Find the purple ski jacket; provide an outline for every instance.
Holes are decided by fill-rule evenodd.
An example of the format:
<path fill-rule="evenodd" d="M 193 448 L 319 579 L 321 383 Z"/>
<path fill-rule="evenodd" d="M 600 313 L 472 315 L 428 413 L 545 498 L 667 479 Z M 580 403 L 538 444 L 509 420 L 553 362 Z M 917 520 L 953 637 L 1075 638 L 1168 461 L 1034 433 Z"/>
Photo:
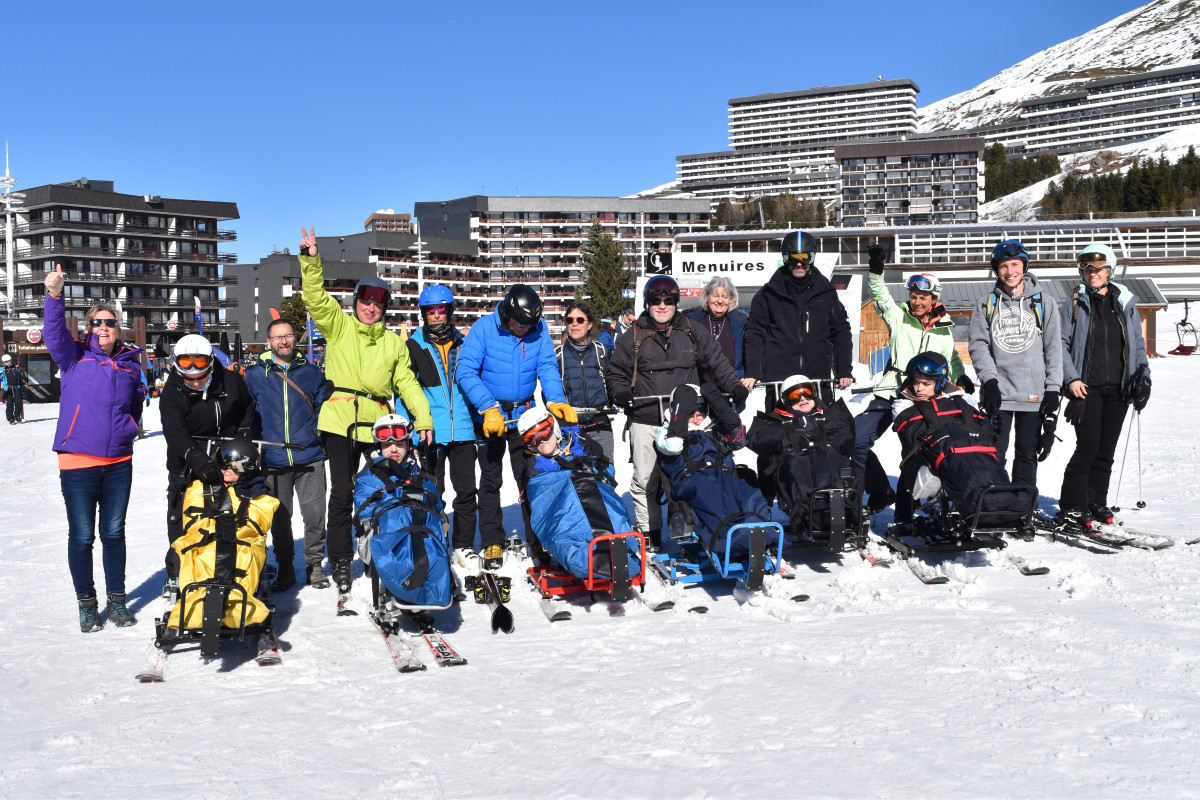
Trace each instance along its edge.
<path fill-rule="evenodd" d="M 142 411 L 145 391 L 141 380 L 140 349 L 122 345 L 110 358 L 97 344 L 94 336 L 89 331 L 82 342 L 73 339 L 66 327 L 64 299 L 46 295 L 44 310 L 44 338 L 47 349 L 59 368 L 61 376 L 60 410 L 53 446 L 54 451 L 110 458 L 131 456 Z"/>

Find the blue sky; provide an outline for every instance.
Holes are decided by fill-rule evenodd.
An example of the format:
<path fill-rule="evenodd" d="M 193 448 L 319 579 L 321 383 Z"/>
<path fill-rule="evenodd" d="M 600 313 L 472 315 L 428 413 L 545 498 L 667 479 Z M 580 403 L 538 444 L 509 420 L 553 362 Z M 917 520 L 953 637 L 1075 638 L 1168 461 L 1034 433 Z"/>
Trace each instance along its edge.
<path fill-rule="evenodd" d="M 0 138 L 9 141 L 18 188 L 82 178 L 114 180 L 118 192 L 237 202 L 242 218 L 224 225 L 238 231 L 240 240 L 229 248 L 246 263 L 298 242 L 300 224 L 315 226 L 320 236 L 358 232 L 367 215 L 383 207 L 411 213 L 413 203 L 471 195 L 627 195 L 674 179 L 674 156 L 727 148 L 726 104 L 729 97 L 889 78 L 911 77 L 921 88 L 919 106 L 972 87 L 1023 58 L 1138 7 L 1108 0 L 1017 1 L 983 4 L 926 2 L 720 3 L 698 0 L 686 3 L 234 3 L 7 3 L 2 21 L 15 42 L 6 52 L 9 71 Z"/>

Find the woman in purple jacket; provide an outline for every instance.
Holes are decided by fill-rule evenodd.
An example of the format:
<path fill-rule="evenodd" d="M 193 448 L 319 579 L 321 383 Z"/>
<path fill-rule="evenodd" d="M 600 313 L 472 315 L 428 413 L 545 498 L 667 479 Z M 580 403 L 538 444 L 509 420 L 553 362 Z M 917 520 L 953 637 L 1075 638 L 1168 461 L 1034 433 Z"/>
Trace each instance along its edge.
<path fill-rule="evenodd" d="M 112 303 L 101 301 L 86 313 L 87 331 L 82 342 L 74 340 L 66 325 L 61 264 L 45 278 L 44 336 L 47 347 L 61 374 L 60 410 L 53 448 L 58 453 L 61 488 L 66 507 L 68 526 L 68 562 L 79 604 L 80 629 L 85 633 L 100 630 L 101 622 L 93 574 L 92 553 L 99 510 L 99 533 L 102 546 L 109 621 L 122 628 L 137 623 L 125 604 L 125 520 L 131 486 L 133 441 L 137 437 L 144 393 L 140 375 L 140 349 L 121 345 L 119 312 Z"/>

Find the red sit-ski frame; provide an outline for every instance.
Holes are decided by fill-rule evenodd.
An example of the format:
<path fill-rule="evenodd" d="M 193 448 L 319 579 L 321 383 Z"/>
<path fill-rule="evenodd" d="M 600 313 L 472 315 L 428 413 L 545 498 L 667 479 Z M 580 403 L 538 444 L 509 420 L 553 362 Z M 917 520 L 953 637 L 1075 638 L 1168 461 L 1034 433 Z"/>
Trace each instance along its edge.
<path fill-rule="evenodd" d="M 533 566 L 527 570 L 527 576 L 545 598 L 586 592 L 601 591 L 612 593 L 612 580 L 608 578 L 599 578 L 594 575 L 593 557 L 596 544 L 604 541 L 636 537 L 639 543 L 641 568 L 637 574 L 630 576 L 630 588 L 643 586 L 645 579 L 646 546 L 643 535 L 635 531 L 629 532 L 604 534 L 593 538 L 588 545 L 588 575 L 583 578 L 567 572 L 559 565 Z"/>

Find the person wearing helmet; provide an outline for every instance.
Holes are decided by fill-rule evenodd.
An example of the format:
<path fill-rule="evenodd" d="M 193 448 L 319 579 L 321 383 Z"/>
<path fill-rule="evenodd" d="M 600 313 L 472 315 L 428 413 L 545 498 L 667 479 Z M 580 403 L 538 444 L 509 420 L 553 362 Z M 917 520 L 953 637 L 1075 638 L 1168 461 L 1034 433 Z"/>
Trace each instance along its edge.
<path fill-rule="evenodd" d="M 3 362 L 3 398 L 6 405 L 6 417 L 8 422 L 13 425 L 18 424 L 23 421 L 23 388 L 28 382 L 28 375 L 13 359 L 9 354 L 4 354 L 2 358 Z"/>
<path fill-rule="evenodd" d="M 224 367 L 215 357 L 212 345 L 202 334 L 186 334 L 172 348 L 171 369 L 160 399 L 160 418 L 166 446 L 166 464 L 168 473 L 167 534 L 170 543 L 182 537 L 186 490 L 195 479 L 213 486 L 222 485 L 222 476 L 214 457 L 222 439 L 251 433 L 255 421 L 254 402 L 242 376 Z M 173 584 L 179 574 L 179 559 L 175 548 L 168 548 L 166 559 L 168 584 Z"/>
<path fill-rule="evenodd" d="M 304 557 L 307 583 L 315 588 L 328 588 L 329 584 L 323 569 L 326 539 L 326 458 L 317 426 L 319 414 L 326 397 L 325 375 L 317 366 L 308 362 L 296 346 L 296 335 L 291 323 L 281 317 L 267 326 L 267 350 L 244 371 L 244 378 L 254 403 L 263 440 L 291 444 L 290 449 L 271 444 L 263 444 L 263 459 L 270 492 L 280 501 L 279 514 L 272 526 L 274 547 L 278 568 L 275 591 L 285 591 L 296 583 L 292 526 L 295 498 L 304 521 Z"/>
<path fill-rule="evenodd" d="M 93 549 L 98 527 L 106 589 L 108 620 L 119 628 L 137 623 L 125 602 L 126 516 L 132 485 L 134 444 L 143 410 L 140 360 L 143 350 L 122 344 L 119 303 L 101 299 L 86 312 L 84 341 L 76 341 L 67 326 L 62 265 L 56 265 L 55 271 L 46 273 L 43 329 L 45 345 L 61 374 L 61 387 L 58 420 L 51 449 L 56 452 L 67 523 L 67 561 L 79 608 L 79 626 L 83 633 L 100 630 L 99 604 L 93 573 Z M 23 373 L 5 353 L 5 371 L 14 394 L 20 395 Z"/>
<path fill-rule="evenodd" d="M 564 441 L 564 437 L 556 418 L 542 407 L 534 406 L 523 412 L 518 420 L 517 431 L 528 454 L 550 457 L 572 450 L 570 444 Z"/>
<path fill-rule="evenodd" d="M 527 478 L 526 462 L 519 434 L 510 424 L 532 405 L 534 392 L 540 382 L 549 412 L 570 425 L 577 424 L 577 416 L 565 397 L 552 339 L 542 315 L 542 301 L 532 287 L 516 283 L 492 312 L 475 323 L 461 350 L 456 378 L 458 385 L 475 409 L 476 433 L 481 442 L 479 450 L 480 477 L 478 498 L 480 539 L 485 569 L 495 570 L 502 564 L 504 535 L 500 498 L 503 460 L 506 448 L 518 488 L 523 491 Z M 521 505 L 530 552 L 535 553 L 540 549 L 530 524 L 528 500 L 523 498 Z"/>
<path fill-rule="evenodd" d="M 1061 324 L 1054 298 L 1041 290 L 1038 278 L 1028 271 L 1029 255 L 1021 242 L 1007 239 L 994 246 L 990 265 L 997 279 L 994 288 L 974 307 L 969 328 L 969 352 L 981 386 L 981 406 L 998 426 L 997 453 L 1001 465 L 1005 465 L 1010 438 L 1015 441 L 1011 477 L 1015 484 L 1037 485 L 1037 461 L 1046 457 L 1053 442 L 1063 377 L 1063 349 L 1060 336 Z"/>
<path fill-rule="evenodd" d="M 751 383 L 779 381 L 800 371 L 817 381 L 835 377 L 840 388 L 847 388 L 852 382 L 852 334 L 848 316 L 832 284 L 815 267 L 816 239 L 808 232 L 792 231 L 784 236 L 781 246 L 781 265 L 753 299 L 744 341 L 745 376 Z M 767 408 L 775 405 L 777 392 L 774 386 L 767 386 Z M 823 383 L 823 399 L 832 401 L 832 390 Z"/>
<path fill-rule="evenodd" d="M 373 446 L 370 430 L 376 420 L 393 411 L 393 396 L 399 394 L 424 445 L 433 443 L 433 424 L 427 400 L 412 370 L 404 339 L 386 327 L 384 317 L 391 299 L 387 283 L 373 274 L 362 279 L 355 288 L 353 315 L 346 315 L 338 302 L 326 291 L 314 229 L 302 230 L 299 260 L 302 274 L 302 299 L 314 323 L 326 340 L 325 370 L 330 392 L 318 416 L 318 426 L 329 465 L 330 487 L 327 518 L 327 547 L 333 579 L 341 595 L 349 593 L 352 581 L 351 564 L 354 553 L 352 523 L 354 478 L 361 459 Z"/>
<path fill-rule="evenodd" d="M 430 408 L 434 426 L 434 444 L 428 453 L 433 463 L 425 466 L 434 476 L 438 493 L 444 494 L 447 465 L 454 490 L 452 543 L 455 563 L 469 575 L 478 574 L 480 562 L 474 546 L 476 533 L 477 491 L 475 468 L 478 452 L 471 407 L 456 381 L 464 337 L 453 325 L 455 299 L 450 289 L 440 284 L 423 288 L 418 301 L 423 324 L 407 340 L 411 367 L 418 380 Z"/>
<path fill-rule="evenodd" d="M 870 496 L 869 511 L 875 513 L 890 505 L 894 497 L 885 472 L 871 448 L 875 441 L 891 426 L 892 406 L 899 384 L 905 379 L 901 368 L 922 351 L 938 352 L 949 362 L 949 378 L 967 393 L 973 393 L 976 386 L 966 374 L 955 346 L 954 324 L 940 298 L 942 292 L 940 280 L 936 275 L 925 273 L 911 275 L 906 282 L 909 300 L 901 305 L 893 300 L 884 280 L 886 254 L 881 246 L 875 244 L 868 247 L 869 263 L 868 289 L 876 312 L 886 325 L 888 334 L 889 360 L 878 383 L 879 387 L 865 410 L 855 417 L 855 464 L 866 474 L 866 490 Z"/>
<path fill-rule="evenodd" d="M 663 420 L 665 399 L 679 386 L 687 383 L 699 385 L 701 372 L 709 373 L 720 390 L 729 394 L 738 402 L 744 402 L 749 392 L 713 337 L 695 329 L 693 321 L 678 310 L 680 292 L 677 282 L 668 275 L 656 275 L 644 284 L 642 295 L 644 309 L 631 330 L 619 338 L 606 370 L 608 393 L 613 404 L 627 409 L 630 451 L 633 468 L 630 490 L 634 505 L 637 526 L 651 549 L 661 547 L 662 513 L 657 499 L 660 485 L 659 456 L 654 443 L 655 429 Z"/>
<path fill-rule="evenodd" d="M 1070 302 L 1061 308 L 1062 341 L 1065 349 L 1063 381 L 1068 399 L 1064 418 L 1076 428 L 1076 447 L 1065 469 L 1059 500 L 1061 520 L 1082 527 L 1090 519 L 1111 523 L 1114 512 L 1106 505 L 1114 455 L 1129 404 L 1139 413 L 1149 401 L 1151 386 L 1150 371 L 1137 303 L 1139 298 L 1127 287 L 1111 280 L 1118 261 L 1111 247 L 1102 243 L 1091 243 L 1080 252 L 1077 260 L 1081 281 Z"/>

